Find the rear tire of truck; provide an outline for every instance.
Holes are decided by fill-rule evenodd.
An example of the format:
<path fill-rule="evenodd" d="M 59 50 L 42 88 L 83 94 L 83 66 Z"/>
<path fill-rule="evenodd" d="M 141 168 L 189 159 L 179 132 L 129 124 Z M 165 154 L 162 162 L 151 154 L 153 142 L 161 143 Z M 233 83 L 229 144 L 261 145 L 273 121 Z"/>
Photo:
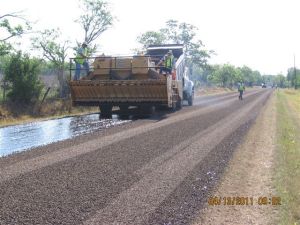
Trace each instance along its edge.
<path fill-rule="evenodd" d="M 119 108 L 120 109 L 119 114 L 119 119 L 125 120 L 129 119 L 129 107 L 125 105 L 120 105 Z"/>
<path fill-rule="evenodd" d="M 112 116 L 112 105 L 108 104 L 102 104 L 99 106 L 101 118 L 111 118 Z"/>
<path fill-rule="evenodd" d="M 176 108 L 180 110 L 182 108 L 182 104 L 183 104 L 181 99 L 180 99 L 177 101 Z"/>
<path fill-rule="evenodd" d="M 120 113 L 121 114 L 125 114 L 123 115 L 127 114 L 126 115 L 130 112 L 127 111 L 129 111 L 129 107 L 125 105 L 121 105 L 120 107 L 119 105 Z"/>
<path fill-rule="evenodd" d="M 193 93 L 190 97 L 189 95 L 188 101 L 188 105 L 191 106 L 193 105 L 194 95 Z"/>
<path fill-rule="evenodd" d="M 155 106 L 151 105 L 143 105 L 145 106 L 140 106 L 139 109 L 139 114 L 142 115 L 146 116 L 150 116 L 155 113 Z"/>
<path fill-rule="evenodd" d="M 172 105 L 171 111 L 174 112 L 177 110 L 177 102 L 173 102 Z"/>

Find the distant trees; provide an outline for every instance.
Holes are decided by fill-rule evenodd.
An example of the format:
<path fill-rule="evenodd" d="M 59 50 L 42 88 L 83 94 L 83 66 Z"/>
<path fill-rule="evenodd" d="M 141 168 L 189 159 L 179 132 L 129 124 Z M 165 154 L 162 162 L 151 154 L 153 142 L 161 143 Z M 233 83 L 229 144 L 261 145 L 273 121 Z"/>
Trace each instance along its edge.
<path fill-rule="evenodd" d="M 300 70 L 298 69 L 293 68 L 289 68 L 288 71 L 287 75 L 287 79 L 290 83 L 291 86 L 295 88 L 295 89 L 300 88 Z"/>
<path fill-rule="evenodd" d="M 226 64 L 222 65 L 216 65 L 213 72 L 209 77 L 208 79 L 214 83 L 220 84 L 223 87 L 229 86 L 233 86 L 235 79 L 238 76 L 237 71 L 234 66 L 233 66 L 229 64 Z"/>
<path fill-rule="evenodd" d="M 291 83 L 288 76 L 287 77 L 282 74 L 272 75 L 261 75 L 261 73 L 246 66 L 236 67 L 230 64 L 224 64 L 222 65 L 211 65 L 204 69 L 198 69 L 194 70 L 194 74 L 192 74 L 192 78 L 197 84 L 210 85 L 216 85 L 224 87 L 229 87 L 231 88 L 238 83 L 242 81 L 248 86 L 259 86 L 263 83 L 269 86 L 276 86 L 281 88 L 292 87 Z M 300 80 L 300 72 L 299 74 L 299 82 Z M 291 71 L 290 74 L 291 77 Z"/>
<path fill-rule="evenodd" d="M 286 77 L 281 74 L 277 74 L 279 75 L 275 76 L 275 85 L 277 85 L 277 87 L 283 88 L 287 87 L 288 83 L 287 85 L 287 81 Z"/>
<path fill-rule="evenodd" d="M 224 64 L 222 65 L 216 65 L 212 67 L 211 73 L 208 77 L 209 81 L 215 84 L 218 84 L 224 87 L 231 87 L 238 83 L 239 82 L 244 82 L 247 86 L 260 85 L 262 80 L 261 75 L 258 71 L 254 71 L 250 68 L 246 66 L 240 67 L 236 67 L 232 65 L 228 64 Z"/>

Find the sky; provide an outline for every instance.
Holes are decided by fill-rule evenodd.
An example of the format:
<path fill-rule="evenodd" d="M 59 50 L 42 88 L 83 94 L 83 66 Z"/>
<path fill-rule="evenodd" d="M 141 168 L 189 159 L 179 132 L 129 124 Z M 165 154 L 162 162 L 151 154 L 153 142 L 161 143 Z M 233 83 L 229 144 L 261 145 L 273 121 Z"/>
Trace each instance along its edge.
<path fill-rule="evenodd" d="M 114 55 L 118 54 L 125 55 L 132 54 L 132 49 L 139 47 L 136 40 L 138 35 L 151 30 L 158 30 L 164 26 L 167 20 L 172 19 L 192 24 L 197 27 L 197 38 L 203 41 L 206 49 L 215 51 L 216 55 L 211 58 L 209 62 L 221 64 L 228 63 L 238 66 L 248 65 L 252 70 L 257 70 L 264 74 L 286 74 L 288 68 L 293 67 L 295 54 L 296 67 L 300 67 L 300 33 L 299 24 L 300 18 L 298 11 L 300 4 L 300 0 L 183 0 L 150 0 L 106 0 L 109 4 L 111 12 L 116 18 L 114 26 L 101 35 L 96 43 L 100 45 L 100 52 Z M 83 39 L 83 33 L 78 24 L 74 22 L 80 15 L 79 2 L 74 0 L 0 0 L 0 14 L 24 10 L 23 14 L 30 20 L 35 21 L 34 30 L 59 27 L 62 32 L 62 39 L 67 39 L 74 43 Z M 22 47 L 29 46 L 28 36 L 21 39 Z"/>

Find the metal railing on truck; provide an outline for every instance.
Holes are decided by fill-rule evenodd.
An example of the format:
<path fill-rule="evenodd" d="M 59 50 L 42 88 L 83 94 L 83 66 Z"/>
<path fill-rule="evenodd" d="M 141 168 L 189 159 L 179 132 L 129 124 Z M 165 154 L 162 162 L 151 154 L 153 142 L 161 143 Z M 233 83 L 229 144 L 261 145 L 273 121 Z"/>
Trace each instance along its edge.
<path fill-rule="evenodd" d="M 143 69 L 152 69 L 157 70 L 161 68 L 163 68 L 163 66 L 157 66 L 156 64 L 162 59 L 163 55 L 136 55 L 134 56 L 99 56 L 83 58 L 77 58 L 79 57 L 74 58 L 70 58 L 69 65 L 69 79 L 71 82 L 72 78 L 72 72 L 77 70 L 76 69 L 75 64 L 75 59 L 83 59 L 88 61 L 89 69 L 90 73 L 95 71 L 95 69 L 100 70 L 109 70 L 109 74 L 112 70 L 116 71 L 121 70 Z M 132 63 L 132 59 L 134 58 L 149 58 L 150 62 L 154 62 L 154 66 L 133 66 Z M 115 64 L 108 67 L 96 68 L 94 67 L 94 63 L 96 59 L 100 60 L 103 59 L 103 60 L 107 59 L 111 59 L 111 61 Z M 119 62 L 125 59 L 131 59 L 130 66 L 120 66 L 118 62 Z M 82 71 L 86 71 L 86 69 L 81 66 L 80 71 L 80 75 Z M 90 61 L 95 60 L 92 62 Z"/>

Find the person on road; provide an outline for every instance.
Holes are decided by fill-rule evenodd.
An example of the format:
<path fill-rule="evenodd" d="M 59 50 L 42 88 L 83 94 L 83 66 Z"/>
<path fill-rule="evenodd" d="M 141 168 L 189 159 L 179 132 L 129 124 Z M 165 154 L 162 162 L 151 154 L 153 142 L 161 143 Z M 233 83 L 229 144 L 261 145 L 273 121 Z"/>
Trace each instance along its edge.
<path fill-rule="evenodd" d="M 162 65 L 164 66 L 160 67 L 160 73 L 165 72 L 167 74 L 171 74 L 172 72 L 172 70 L 174 58 L 172 51 L 173 50 L 169 50 L 168 52 L 158 64 L 158 65 Z"/>
<path fill-rule="evenodd" d="M 75 59 L 74 60 L 76 65 L 75 70 L 75 75 L 74 80 L 79 80 L 80 78 L 80 74 L 82 67 L 86 70 L 87 76 L 89 73 L 89 65 L 87 61 L 87 43 L 85 42 L 83 42 L 81 47 L 77 50 L 77 55 Z"/>
<path fill-rule="evenodd" d="M 238 85 L 239 96 L 239 100 L 243 100 L 243 93 L 245 90 L 245 86 L 243 82 L 240 82 Z"/>

